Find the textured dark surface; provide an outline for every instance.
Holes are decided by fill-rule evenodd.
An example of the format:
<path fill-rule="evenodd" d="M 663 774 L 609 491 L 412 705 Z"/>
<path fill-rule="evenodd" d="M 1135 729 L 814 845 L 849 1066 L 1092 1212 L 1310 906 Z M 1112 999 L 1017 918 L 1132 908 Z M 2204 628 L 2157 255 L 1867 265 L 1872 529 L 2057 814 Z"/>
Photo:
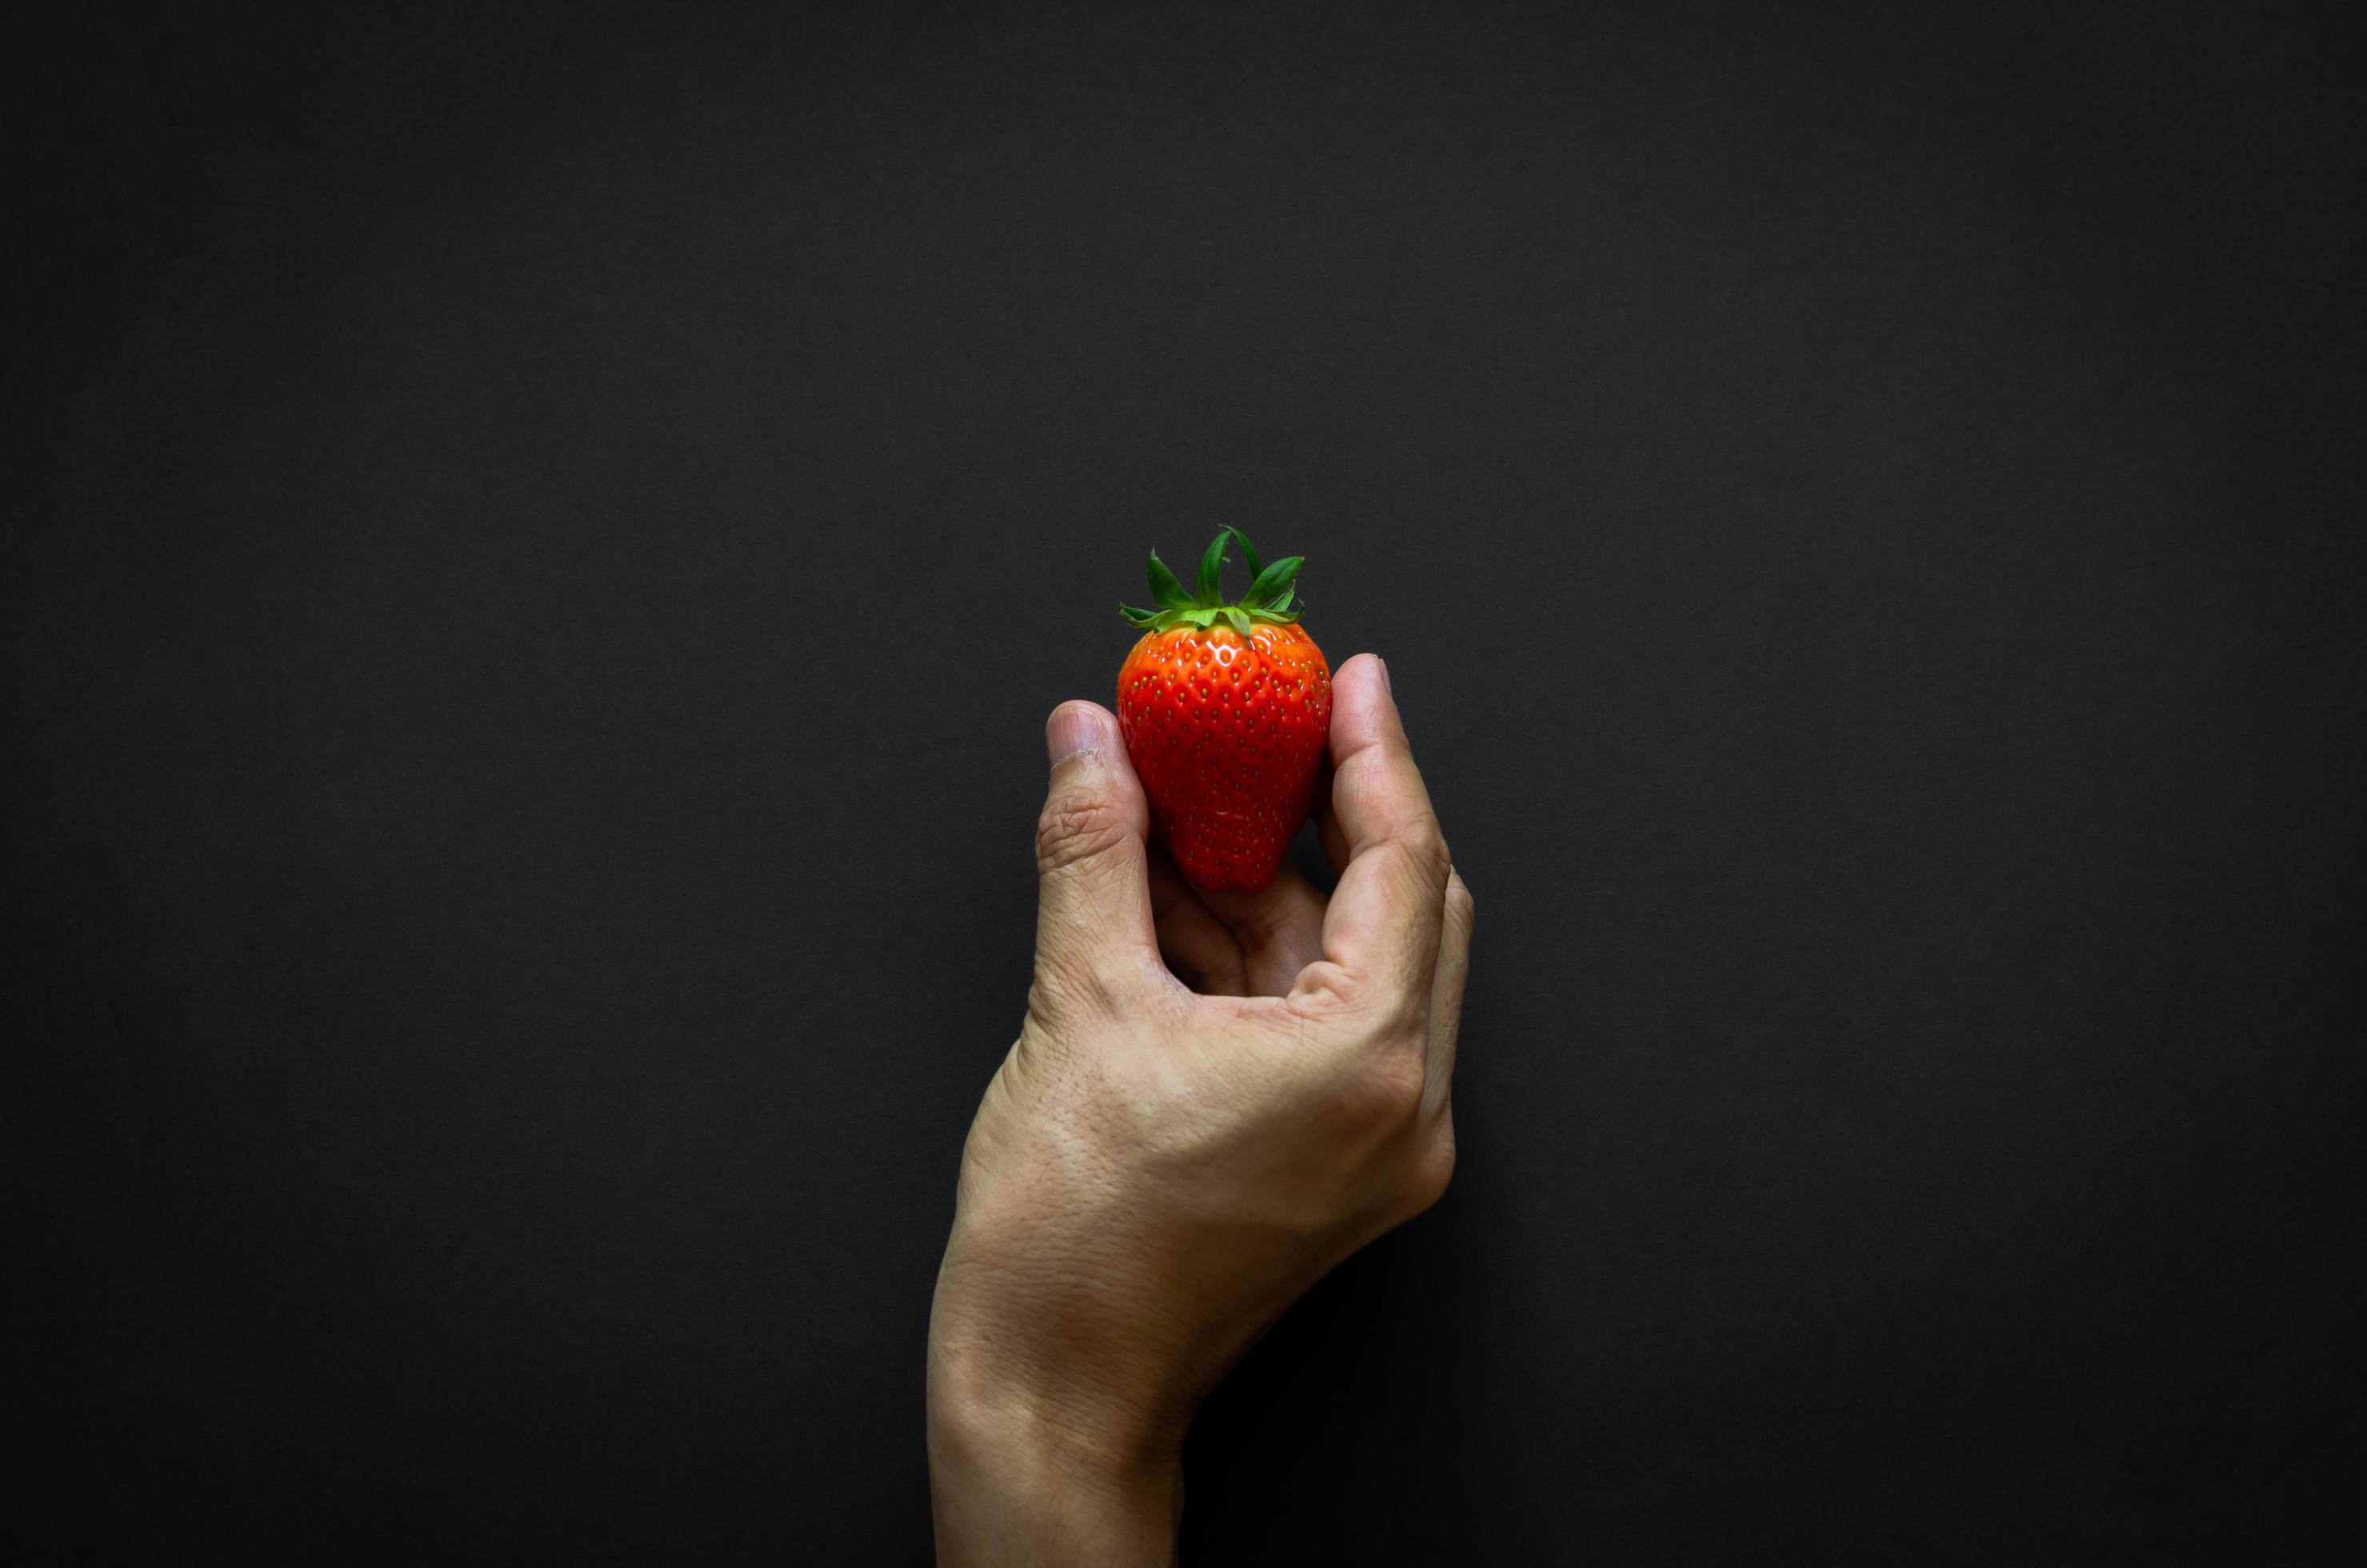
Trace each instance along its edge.
<path fill-rule="evenodd" d="M 574 4 L 544 11 L 65 6 L 13 41 L 5 570 L 6 1060 L 19 1115 L 34 1474 L 94 1557 L 146 1540 L 275 1556 L 909 1563 L 927 1551 L 919 1351 L 962 1129 L 1023 1006 L 1042 715 L 1065 696 L 1109 698 L 1145 546 L 1187 560 L 1220 521 L 1308 561 L 1308 624 L 1331 657 L 1382 651 L 1481 915 L 1457 1100 L 1465 1160 L 1445 1204 L 1334 1276 L 1245 1363 L 1195 1434 L 1186 1549 L 1206 1563 L 2156 1561 L 2242 1528 L 2257 1561 L 2325 1561 L 2356 1520 L 2363 889 L 2361 523 L 2367 511 L 2361 52 L 2354 9 L 1972 6 L 1245 7 L 1148 20 L 1093 5 L 1000 17 Z"/>

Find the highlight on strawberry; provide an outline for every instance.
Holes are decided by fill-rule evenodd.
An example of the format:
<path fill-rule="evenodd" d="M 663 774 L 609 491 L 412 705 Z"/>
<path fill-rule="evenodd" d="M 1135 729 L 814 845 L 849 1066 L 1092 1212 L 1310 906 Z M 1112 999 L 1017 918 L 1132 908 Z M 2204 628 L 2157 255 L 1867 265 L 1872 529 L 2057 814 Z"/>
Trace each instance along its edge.
<path fill-rule="evenodd" d="M 1119 607 L 1130 624 L 1145 629 L 1119 672 L 1116 710 L 1125 744 L 1175 862 L 1188 881 L 1203 889 L 1262 889 L 1271 883 L 1296 833 L 1308 817 L 1311 789 L 1329 739 L 1331 672 L 1323 654 L 1300 624 L 1294 584 L 1304 558 L 1291 556 L 1266 565 L 1240 528 L 1225 528 L 1204 553 L 1192 594 L 1152 551 L 1147 570 L 1156 609 Z M 1252 581 L 1237 603 L 1224 600 L 1220 577 L 1235 545 Z"/>

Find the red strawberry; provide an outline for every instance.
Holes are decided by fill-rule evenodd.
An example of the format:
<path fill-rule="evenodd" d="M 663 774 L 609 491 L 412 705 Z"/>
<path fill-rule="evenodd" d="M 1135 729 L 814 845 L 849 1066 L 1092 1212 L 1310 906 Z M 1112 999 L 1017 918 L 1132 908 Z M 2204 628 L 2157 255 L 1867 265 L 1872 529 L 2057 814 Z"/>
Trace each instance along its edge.
<path fill-rule="evenodd" d="M 1317 765 L 1327 745 L 1331 701 L 1330 671 L 1322 653 L 1298 624 L 1292 584 L 1303 558 L 1290 557 L 1265 567 L 1240 529 L 1222 530 L 1201 561 L 1196 594 L 1189 596 L 1153 551 L 1148 571 L 1158 610 L 1120 607 L 1128 622 L 1148 629 L 1121 668 L 1116 710 L 1127 748 L 1179 868 L 1192 883 L 1206 889 L 1262 889 L 1271 882 L 1308 811 Z M 1229 542 L 1236 542 L 1255 581 L 1238 605 L 1223 603 L 1219 578 Z"/>

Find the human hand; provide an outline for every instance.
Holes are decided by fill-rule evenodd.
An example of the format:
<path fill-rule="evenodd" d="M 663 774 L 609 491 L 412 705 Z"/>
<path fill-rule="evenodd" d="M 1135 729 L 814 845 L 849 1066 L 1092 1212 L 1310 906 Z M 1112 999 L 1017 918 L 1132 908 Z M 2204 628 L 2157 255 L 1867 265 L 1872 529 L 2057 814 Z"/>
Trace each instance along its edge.
<path fill-rule="evenodd" d="M 989 1086 L 964 1149 L 956 1218 L 933 1303 L 929 1360 L 929 1440 L 940 1560 L 948 1563 L 1168 1562 L 1181 1499 L 1180 1449 L 1194 1410 L 1227 1369 L 1292 1301 L 1348 1255 L 1438 1199 L 1455 1163 L 1449 1095 L 1473 904 L 1449 858 L 1377 657 L 1350 659 L 1334 678 L 1330 747 L 1334 772 L 1318 822 L 1340 881 L 1328 901 L 1288 867 L 1262 892 L 1195 892 L 1146 841 L 1150 812 L 1110 714 L 1089 702 L 1064 703 L 1048 724 L 1052 781 L 1038 829 L 1039 921 L 1034 981 L 1022 1032 Z"/>

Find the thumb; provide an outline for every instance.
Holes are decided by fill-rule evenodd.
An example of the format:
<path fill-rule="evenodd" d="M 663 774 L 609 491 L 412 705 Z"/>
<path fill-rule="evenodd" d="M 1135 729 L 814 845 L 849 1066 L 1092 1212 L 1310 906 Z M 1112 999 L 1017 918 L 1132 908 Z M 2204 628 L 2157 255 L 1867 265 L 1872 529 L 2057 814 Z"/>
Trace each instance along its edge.
<path fill-rule="evenodd" d="M 1147 880 L 1148 803 L 1126 752 L 1115 717 L 1100 706 L 1078 699 L 1057 708 L 1047 723 L 1046 739 L 1052 769 L 1048 798 L 1038 823 L 1036 842 L 1039 885 L 1036 980 L 1058 993 L 1081 992 L 1108 996 L 1135 989 L 1159 967 Z"/>

